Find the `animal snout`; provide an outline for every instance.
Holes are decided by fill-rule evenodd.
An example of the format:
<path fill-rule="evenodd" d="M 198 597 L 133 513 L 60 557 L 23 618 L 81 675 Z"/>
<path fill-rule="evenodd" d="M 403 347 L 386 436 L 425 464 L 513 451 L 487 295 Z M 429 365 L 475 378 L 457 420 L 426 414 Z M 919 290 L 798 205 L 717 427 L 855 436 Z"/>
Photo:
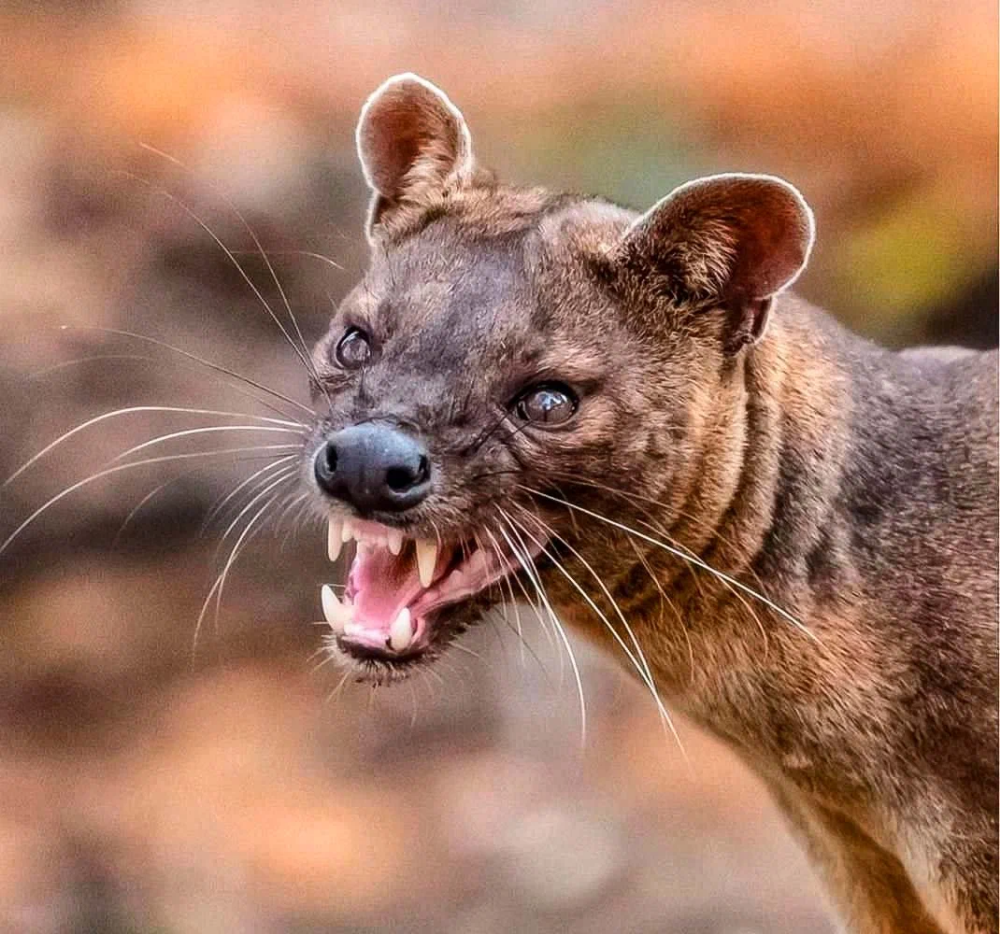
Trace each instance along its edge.
<path fill-rule="evenodd" d="M 386 511 L 400 512 L 417 505 L 429 494 L 431 483 L 431 465 L 426 449 L 419 440 L 399 429 L 388 425 L 364 424 L 342 429 L 330 437 L 316 455 L 314 470 L 319 487 L 332 496 L 353 506 L 362 513 Z"/>

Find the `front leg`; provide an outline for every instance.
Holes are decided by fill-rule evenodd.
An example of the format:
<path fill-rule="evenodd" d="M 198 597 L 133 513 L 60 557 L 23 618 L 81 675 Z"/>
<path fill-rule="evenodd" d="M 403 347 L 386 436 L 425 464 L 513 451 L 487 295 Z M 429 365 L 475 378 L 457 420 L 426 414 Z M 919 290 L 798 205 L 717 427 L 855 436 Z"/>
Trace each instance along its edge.
<path fill-rule="evenodd" d="M 769 785 L 776 800 L 805 846 L 813 864 L 817 868 L 834 905 L 840 916 L 845 934 L 949 934 L 928 914 L 902 864 L 896 857 L 879 846 L 849 819 L 807 798 L 796 789 L 777 781 L 770 781 Z"/>

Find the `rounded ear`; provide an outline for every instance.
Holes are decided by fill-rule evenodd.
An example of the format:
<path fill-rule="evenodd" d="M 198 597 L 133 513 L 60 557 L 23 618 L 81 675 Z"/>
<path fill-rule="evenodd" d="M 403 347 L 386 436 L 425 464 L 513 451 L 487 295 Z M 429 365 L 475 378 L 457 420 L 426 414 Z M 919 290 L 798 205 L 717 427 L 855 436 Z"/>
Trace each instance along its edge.
<path fill-rule="evenodd" d="M 615 250 L 614 260 L 638 272 L 643 280 L 679 304 L 711 305 L 728 311 L 727 349 L 735 350 L 761 339 L 774 296 L 793 283 L 806 265 L 814 241 L 815 227 L 812 211 L 795 187 L 778 178 L 764 175 L 726 174 L 699 179 L 678 187 L 632 224 Z"/>
<path fill-rule="evenodd" d="M 470 133 L 461 113 L 438 87 L 415 74 L 405 73 L 389 78 L 369 98 L 362 109 L 356 132 L 357 151 L 366 180 L 374 194 L 369 216 L 369 231 L 385 219 L 392 209 L 404 204 L 418 204 L 440 194 L 450 185 L 464 183 L 472 177 L 474 166 Z"/>

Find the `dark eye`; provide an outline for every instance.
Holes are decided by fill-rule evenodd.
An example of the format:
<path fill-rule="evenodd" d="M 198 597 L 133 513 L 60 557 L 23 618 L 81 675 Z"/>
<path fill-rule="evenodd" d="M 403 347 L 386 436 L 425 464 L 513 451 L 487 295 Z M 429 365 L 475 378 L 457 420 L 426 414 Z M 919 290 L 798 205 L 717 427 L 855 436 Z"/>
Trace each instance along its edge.
<path fill-rule="evenodd" d="M 359 328 L 353 327 L 346 332 L 337 345 L 335 352 L 336 362 L 345 369 L 355 369 L 367 363 L 372 355 L 372 348 L 369 336 Z"/>
<path fill-rule="evenodd" d="M 516 414 L 525 421 L 540 425 L 548 426 L 566 423 L 575 413 L 578 406 L 578 399 L 569 387 L 558 383 L 547 383 L 532 387 L 521 394 L 515 405 Z"/>

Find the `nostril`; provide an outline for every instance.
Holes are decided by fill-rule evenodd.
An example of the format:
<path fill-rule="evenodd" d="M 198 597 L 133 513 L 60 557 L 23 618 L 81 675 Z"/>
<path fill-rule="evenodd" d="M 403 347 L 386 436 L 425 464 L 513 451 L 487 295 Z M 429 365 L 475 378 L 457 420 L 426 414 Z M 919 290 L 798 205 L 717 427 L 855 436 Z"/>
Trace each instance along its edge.
<path fill-rule="evenodd" d="M 395 492 L 404 492 L 412 486 L 414 477 L 413 473 L 408 467 L 392 467 L 387 470 L 386 477 L 386 484 Z"/>
<path fill-rule="evenodd" d="M 329 475 L 332 475 L 336 472 L 338 460 L 337 450 L 332 443 L 328 443 L 325 448 L 322 455 L 325 468 Z"/>
<path fill-rule="evenodd" d="M 316 454 L 313 471 L 316 481 L 323 490 L 333 494 L 337 485 L 338 452 L 336 447 L 332 441 L 328 441 Z"/>
<path fill-rule="evenodd" d="M 411 465 L 390 467 L 386 472 L 386 484 L 394 493 L 405 493 L 425 483 L 429 477 L 430 471 L 429 459 L 425 456 L 421 456 L 415 467 Z"/>
<path fill-rule="evenodd" d="M 417 466 L 417 475 L 413 482 L 413 486 L 420 486 L 421 483 L 425 483 L 430 479 L 431 473 L 431 463 L 427 458 L 427 454 L 420 454 L 420 462 Z"/>

